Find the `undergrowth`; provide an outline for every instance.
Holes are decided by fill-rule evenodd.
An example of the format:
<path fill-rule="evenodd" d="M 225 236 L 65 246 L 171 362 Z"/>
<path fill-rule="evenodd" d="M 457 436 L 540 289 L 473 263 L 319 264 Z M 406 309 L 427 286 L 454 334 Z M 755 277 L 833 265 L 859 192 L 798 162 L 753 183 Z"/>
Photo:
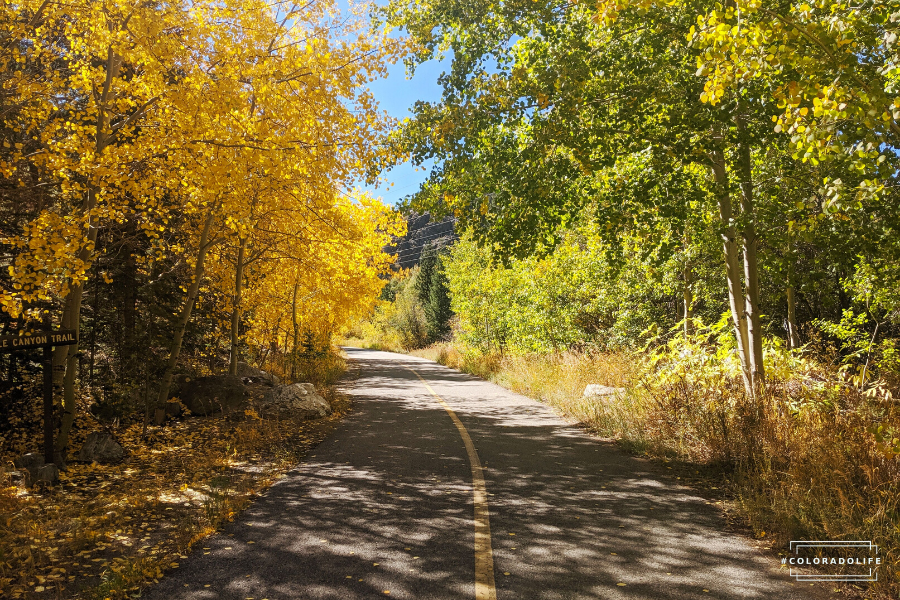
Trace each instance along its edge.
<path fill-rule="evenodd" d="M 704 471 L 718 474 L 758 538 L 765 537 L 778 549 L 793 539 L 870 540 L 878 546 L 885 561 L 869 593 L 894 598 L 900 590 L 900 430 L 900 411 L 892 393 L 897 383 L 884 379 L 860 383 L 843 365 L 816 359 L 805 351 L 788 351 L 777 340 L 768 342 L 765 349 L 767 383 L 757 400 L 745 393 L 738 357 L 721 331 L 705 327 L 689 338 L 677 337 L 650 350 L 631 354 L 570 352 L 522 355 L 481 352 L 452 344 L 438 344 L 412 353 L 497 383 L 507 388 L 546 402 L 599 435 L 616 438 L 628 449 L 656 457 L 715 468 Z M 592 383 L 622 388 L 617 395 L 602 398 L 582 396 L 585 386 Z"/>

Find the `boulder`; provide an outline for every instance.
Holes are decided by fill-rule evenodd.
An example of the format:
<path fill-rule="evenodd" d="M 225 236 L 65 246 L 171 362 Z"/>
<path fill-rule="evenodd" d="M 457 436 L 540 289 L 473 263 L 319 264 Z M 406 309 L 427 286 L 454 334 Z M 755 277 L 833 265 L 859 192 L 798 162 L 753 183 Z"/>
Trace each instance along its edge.
<path fill-rule="evenodd" d="M 55 464 L 49 463 L 38 468 L 32 475 L 32 485 L 55 485 L 59 479 L 59 471 Z"/>
<path fill-rule="evenodd" d="M 237 375 L 243 379 L 248 383 L 262 383 L 271 386 L 275 386 L 280 384 L 280 379 L 274 375 L 252 366 L 240 360 L 237 364 Z"/>
<path fill-rule="evenodd" d="M 217 412 L 228 413 L 239 407 L 245 401 L 247 394 L 243 382 L 240 377 L 232 375 L 217 375 L 189 379 L 185 379 L 178 387 L 177 394 L 183 405 L 195 415 L 209 415 Z"/>
<path fill-rule="evenodd" d="M 15 459 L 14 460 L 14 465 L 17 469 L 31 472 L 45 465 L 44 457 L 42 455 L 35 453 L 29 453 Z"/>
<path fill-rule="evenodd" d="M 21 478 L 22 482 L 30 485 L 43 484 L 53 485 L 58 481 L 59 471 L 57 467 L 53 463 L 45 464 L 43 456 L 35 453 L 29 453 L 14 460 L 15 467 L 25 473 L 21 473 Z"/>
<path fill-rule="evenodd" d="M 183 414 L 184 410 L 184 405 L 180 402 L 167 402 L 165 411 L 167 417 L 175 418 L 179 417 Z"/>
<path fill-rule="evenodd" d="M 93 432 L 87 436 L 87 438 L 79 453 L 79 459 L 88 462 L 95 462 L 105 464 L 115 463 L 121 461 L 125 456 L 125 452 L 121 445 L 117 443 L 111 434 L 104 432 Z"/>
<path fill-rule="evenodd" d="M 14 459 L 14 466 L 22 474 L 21 483 L 26 486 L 32 485 L 35 482 L 38 471 L 44 467 L 45 463 L 43 455 L 35 453 L 29 453 Z"/>
<path fill-rule="evenodd" d="M 610 400 L 623 395 L 626 390 L 624 388 L 607 386 L 596 384 L 590 384 L 585 387 L 585 389 L 582 396 L 586 398 L 590 397 L 599 398 L 605 400 Z"/>
<path fill-rule="evenodd" d="M 331 413 L 332 409 L 328 401 L 318 394 L 311 383 L 296 383 L 295 384 L 278 386 L 266 393 L 259 404 L 261 414 L 284 416 L 297 416 L 304 419 L 313 419 L 323 417 Z"/>

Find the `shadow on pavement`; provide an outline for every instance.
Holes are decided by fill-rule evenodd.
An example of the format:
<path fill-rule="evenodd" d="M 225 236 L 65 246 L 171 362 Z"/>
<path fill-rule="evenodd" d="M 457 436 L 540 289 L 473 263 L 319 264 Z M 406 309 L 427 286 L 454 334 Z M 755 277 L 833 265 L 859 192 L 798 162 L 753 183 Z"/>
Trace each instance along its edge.
<path fill-rule="evenodd" d="M 346 385 L 355 402 L 354 413 L 297 469 L 273 487 L 224 532 L 205 541 L 209 550 L 194 552 L 181 568 L 150 591 L 149 598 L 357 599 L 362 598 L 456 599 L 474 597 L 474 571 L 471 474 L 463 443 L 447 414 L 408 368 L 415 368 L 456 412 L 469 431 L 486 470 L 498 599 L 626 598 L 671 599 L 801 598 L 801 588 L 741 539 L 723 532 L 723 521 L 714 508 L 651 463 L 632 457 L 560 420 L 548 407 L 423 359 L 381 352 L 345 349 L 359 367 L 358 378 Z"/>

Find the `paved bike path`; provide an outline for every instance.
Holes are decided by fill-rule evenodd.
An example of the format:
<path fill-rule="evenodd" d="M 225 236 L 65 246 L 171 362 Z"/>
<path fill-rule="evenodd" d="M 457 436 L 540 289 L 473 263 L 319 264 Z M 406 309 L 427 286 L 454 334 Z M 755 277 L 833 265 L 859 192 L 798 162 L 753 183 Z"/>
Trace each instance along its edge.
<path fill-rule="evenodd" d="M 473 473 L 465 444 L 447 409 L 460 419 L 483 466 L 491 533 L 490 551 L 497 599 L 685 599 L 806 598 L 810 588 L 794 582 L 741 537 L 727 533 L 719 511 L 652 463 L 629 455 L 563 421 L 544 405 L 423 359 L 384 352 L 346 348 L 358 376 L 344 384 L 356 402 L 352 413 L 299 467 L 271 488 L 222 533 L 210 538 L 173 573 L 148 592 L 149 599 L 344 600 L 383 597 L 421 600 L 475 598 L 475 530 L 473 522 Z M 478 599 L 491 599 L 479 588 Z"/>

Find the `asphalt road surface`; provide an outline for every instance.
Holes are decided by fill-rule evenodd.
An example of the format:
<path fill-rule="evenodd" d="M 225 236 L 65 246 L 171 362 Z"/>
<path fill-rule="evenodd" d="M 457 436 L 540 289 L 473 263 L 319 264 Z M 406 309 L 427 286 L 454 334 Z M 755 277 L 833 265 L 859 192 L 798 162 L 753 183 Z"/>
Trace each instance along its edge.
<path fill-rule="evenodd" d="M 744 538 L 728 533 L 718 511 L 655 464 L 630 456 L 562 421 L 549 407 L 426 360 L 396 354 L 347 348 L 357 374 L 344 387 L 355 399 L 355 410 L 295 471 L 272 487 L 223 532 L 205 540 L 208 551 L 196 551 L 147 595 L 153 600 L 250 599 L 256 600 L 397 598 L 406 599 L 685 599 L 806 598 L 809 586 L 791 581 L 772 557 L 759 554 Z"/>

